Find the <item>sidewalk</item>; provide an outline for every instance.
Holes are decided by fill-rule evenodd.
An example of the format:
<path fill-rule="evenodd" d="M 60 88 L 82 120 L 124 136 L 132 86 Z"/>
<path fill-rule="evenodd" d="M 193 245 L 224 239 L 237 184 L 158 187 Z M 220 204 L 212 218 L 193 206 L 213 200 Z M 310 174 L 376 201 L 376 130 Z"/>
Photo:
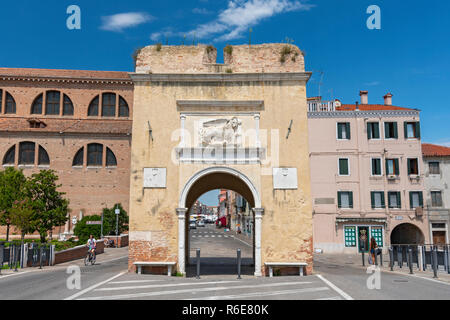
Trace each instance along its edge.
<path fill-rule="evenodd" d="M 403 264 L 403 268 L 401 268 L 395 263 L 394 267 L 394 271 L 391 271 L 389 265 L 390 261 L 389 259 L 389 255 L 383 255 L 383 265 L 381 268 L 382 272 L 392 273 L 406 275 L 414 276 L 439 281 L 446 282 L 450 284 L 450 274 L 443 270 L 444 269 L 438 271 L 438 278 L 436 279 L 433 278 L 433 271 L 429 268 L 425 271 L 421 271 L 417 268 L 417 264 L 414 264 L 413 271 L 413 275 L 408 274 L 410 271 L 406 263 Z M 326 264 L 333 265 L 345 266 L 355 268 L 366 269 L 369 267 L 368 260 L 368 256 L 369 255 L 365 254 L 365 266 L 362 265 L 362 255 L 336 254 L 320 254 L 314 253 L 314 261 L 319 261 Z"/>
<path fill-rule="evenodd" d="M 22 269 L 18 269 L 17 273 L 13 270 L 8 269 L 6 270 L 1 270 L 0 275 L 0 280 L 4 276 L 8 276 L 16 274 L 33 272 L 42 271 L 48 271 L 57 270 L 61 268 L 66 268 L 67 266 L 74 265 L 84 266 L 84 259 L 78 259 L 71 261 L 67 262 L 53 266 L 45 266 L 41 269 L 38 267 L 31 267 Z M 121 259 L 128 257 L 128 246 L 123 248 L 106 248 L 104 253 L 97 256 L 96 263 L 99 264 Z"/>

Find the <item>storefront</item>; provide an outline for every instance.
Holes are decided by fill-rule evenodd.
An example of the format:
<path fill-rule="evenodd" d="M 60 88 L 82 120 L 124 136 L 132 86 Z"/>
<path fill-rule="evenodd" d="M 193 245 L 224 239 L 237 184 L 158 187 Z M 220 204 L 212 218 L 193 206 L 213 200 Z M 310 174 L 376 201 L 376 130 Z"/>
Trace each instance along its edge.
<path fill-rule="evenodd" d="M 370 219 L 358 218 L 336 218 L 336 227 L 338 231 L 342 227 L 343 232 L 342 233 L 345 252 L 351 252 L 355 253 L 368 252 L 370 247 L 370 239 L 373 237 L 377 243 L 378 247 L 383 248 L 385 247 L 385 233 L 386 219 L 382 218 L 374 218 Z"/>

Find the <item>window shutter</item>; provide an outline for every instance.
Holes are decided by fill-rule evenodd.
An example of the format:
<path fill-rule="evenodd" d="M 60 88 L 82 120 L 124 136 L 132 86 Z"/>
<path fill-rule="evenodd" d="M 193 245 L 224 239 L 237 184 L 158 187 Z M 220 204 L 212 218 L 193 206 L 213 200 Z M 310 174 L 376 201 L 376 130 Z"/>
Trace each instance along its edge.
<path fill-rule="evenodd" d="M 391 193 L 392 192 L 388 192 L 388 207 L 391 208 L 392 208 Z"/>
<path fill-rule="evenodd" d="M 398 139 L 398 126 L 397 122 L 395 122 L 393 123 L 394 133 L 394 138 L 397 139 Z"/>
<path fill-rule="evenodd" d="M 375 126 L 375 130 L 374 137 L 375 139 L 379 139 L 380 137 L 380 132 L 379 123 L 377 123 L 379 122 L 375 123 L 374 128 Z"/>
<path fill-rule="evenodd" d="M 372 127 L 371 123 L 367 123 L 367 131 L 368 139 L 370 140 L 372 137 Z"/>
<path fill-rule="evenodd" d="M 349 207 L 352 208 L 353 208 L 353 192 L 349 192 Z"/>
<path fill-rule="evenodd" d="M 386 208 L 385 195 L 384 191 L 382 194 L 381 192 L 381 196 L 382 208 Z"/>
<path fill-rule="evenodd" d="M 386 177 L 389 173 L 389 160 L 387 159 L 386 158 L 385 167 Z"/>
<path fill-rule="evenodd" d="M 408 168 L 408 175 L 411 175 L 411 159 L 409 159 L 407 160 Z"/>
<path fill-rule="evenodd" d="M 415 124 L 416 128 L 416 138 L 419 139 L 421 138 L 420 126 L 420 122 L 416 122 Z"/>
<path fill-rule="evenodd" d="M 399 192 L 397 192 L 397 200 L 398 208 L 401 208 L 402 207 L 401 200 L 401 193 Z"/>
<path fill-rule="evenodd" d="M 373 192 L 371 192 L 371 205 L 372 209 L 375 209 L 375 193 Z"/>
<path fill-rule="evenodd" d="M 384 124 L 385 138 L 389 138 L 391 137 L 391 133 L 389 131 L 389 123 L 385 122 Z"/>
<path fill-rule="evenodd" d="M 350 123 L 346 123 L 347 139 L 350 140 L 351 140 L 351 136 Z"/>
<path fill-rule="evenodd" d="M 424 207 L 423 204 L 423 192 L 419 192 L 419 205 L 420 207 Z"/>
<path fill-rule="evenodd" d="M 338 139 L 342 139 L 342 126 L 339 122 L 337 126 L 338 134 Z"/>
<path fill-rule="evenodd" d="M 376 161 L 377 173 L 380 173 L 378 174 L 382 175 L 381 164 L 381 159 L 377 160 L 374 161 Z"/>
<path fill-rule="evenodd" d="M 404 135 L 405 139 L 408 139 L 407 124 L 407 122 L 404 122 Z"/>
<path fill-rule="evenodd" d="M 341 208 L 342 207 L 341 202 L 341 193 L 343 192 L 338 192 L 338 208 Z"/>
<path fill-rule="evenodd" d="M 410 205 L 410 209 L 413 209 L 413 198 L 412 194 L 414 193 L 410 192 L 409 191 Z"/>
<path fill-rule="evenodd" d="M 399 159 L 395 159 L 394 162 L 395 160 L 395 175 L 399 175 Z"/>

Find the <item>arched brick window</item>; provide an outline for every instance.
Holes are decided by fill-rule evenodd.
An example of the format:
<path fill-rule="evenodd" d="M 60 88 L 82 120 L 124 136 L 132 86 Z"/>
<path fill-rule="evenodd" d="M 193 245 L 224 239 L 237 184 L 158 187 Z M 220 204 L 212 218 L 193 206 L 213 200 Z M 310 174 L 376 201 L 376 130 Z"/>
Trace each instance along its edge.
<path fill-rule="evenodd" d="M 87 158 L 86 160 L 84 154 L 85 147 L 82 147 L 75 155 L 72 165 L 74 167 L 83 167 L 85 163 L 87 167 L 117 167 L 117 159 L 115 155 L 111 149 L 102 144 L 93 143 L 87 145 L 87 150 L 86 154 Z M 104 161 L 104 153 L 106 153 L 105 162 Z"/>
<path fill-rule="evenodd" d="M 33 142 L 21 142 L 19 145 L 19 165 L 34 165 L 35 161 L 35 154 L 36 144 Z"/>
<path fill-rule="evenodd" d="M 74 107 L 72 102 L 70 98 L 66 94 L 62 94 L 60 91 L 56 91 L 52 90 L 38 95 L 33 102 L 31 109 L 31 114 L 36 115 L 41 115 L 45 112 L 45 115 L 60 116 L 74 116 Z M 44 101 L 44 96 L 45 98 L 45 104 Z"/>
<path fill-rule="evenodd" d="M 3 166 L 14 166 L 15 164 L 15 158 L 16 146 L 14 145 L 7 151 L 3 159 Z"/>
<path fill-rule="evenodd" d="M 96 96 L 91 102 L 88 109 L 88 117 L 96 117 L 100 116 L 100 106 L 101 108 L 101 117 L 108 117 L 112 118 L 119 117 L 123 117 L 128 118 L 130 113 L 128 104 L 125 99 L 121 96 L 114 93 L 103 93 L 103 94 Z"/>
<path fill-rule="evenodd" d="M 16 103 L 14 99 L 10 93 L 1 89 L 0 90 L 0 113 L 9 114 L 16 114 Z"/>

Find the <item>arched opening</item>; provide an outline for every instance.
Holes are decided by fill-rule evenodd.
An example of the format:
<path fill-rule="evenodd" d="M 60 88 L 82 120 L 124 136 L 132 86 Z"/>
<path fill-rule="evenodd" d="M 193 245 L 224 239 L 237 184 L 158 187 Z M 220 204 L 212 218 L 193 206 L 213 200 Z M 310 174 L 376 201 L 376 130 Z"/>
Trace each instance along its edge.
<path fill-rule="evenodd" d="M 424 236 L 421 230 L 416 226 L 412 224 L 407 223 L 398 225 L 392 232 L 391 235 L 391 245 L 404 244 L 424 244 L 425 240 Z"/>
<path fill-rule="evenodd" d="M 255 270 L 260 270 L 260 253 L 256 251 L 260 246 L 260 229 L 256 224 L 254 209 L 262 207 L 259 194 L 251 181 L 244 175 L 234 169 L 226 168 L 210 168 L 200 172 L 190 179 L 183 190 L 180 199 L 179 207 L 183 208 L 184 219 L 179 219 L 180 250 L 178 255 L 183 255 L 183 259 L 179 259 L 180 269 L 186 271 L 187 276 L 194 276 L 196 272 L 196 250 L 199 246 L 201 250 L 201 275 L 222 274 L 236 274 L 237 258 L 237 249 L 241 249 L 242 259 L 242 274 L 254 274 Z M 212 191 L 216 192 L 217 200 L 215 214 L 217 219 L 205 227 L 192 228 L 191 222 L 193 218 L 199 220 L 198 209 L 202 210 L 205 206 L 199 199 L 203 201 L 205 195 Z M 226 210 L 226 226 L 219 225 L 220 218 Z M 226 206 L 220 201 L 226 201 Z M 243 234 L 244 229 L 247 233 Z M 209 212 L 213 209 L 209 208 Z"/>

